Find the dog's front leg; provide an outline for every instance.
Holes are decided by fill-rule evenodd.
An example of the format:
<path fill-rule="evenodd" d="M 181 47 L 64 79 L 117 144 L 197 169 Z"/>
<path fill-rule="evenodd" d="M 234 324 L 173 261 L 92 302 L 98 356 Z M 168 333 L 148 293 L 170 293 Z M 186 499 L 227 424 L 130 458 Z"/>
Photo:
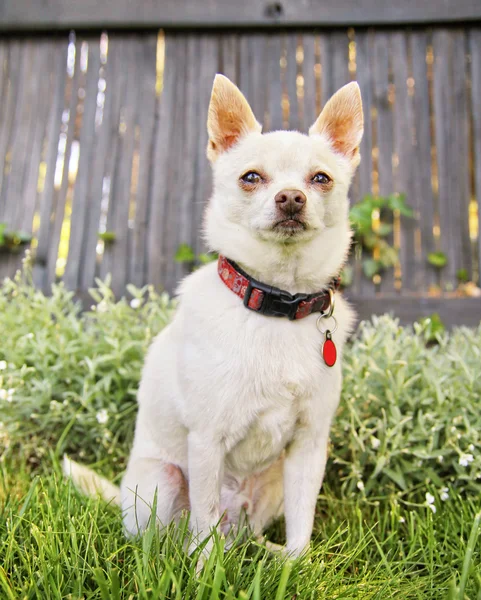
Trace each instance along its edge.
<path fill-rule="evenodd" d="M 196 538 L 193 543 L 191 550 L 195 548 L 201 540 L 208 536 L 212 528 L 218 524 L 220 517 L 220 492 L 223 476 L 224 452 L 222 444 L 199 432 L 191 432 L 188 436 L 188 466 L 189 492 L 191 515 L 191 529 Z M 212 546 L 212 540 L 207 545 L 206 550 L 207 554 Z"/>
<path fill-rule="evenodd" d="M 306 549 L 309 544 L 312 532 L 317 496 L 322 483 L 327 457 L 327 450 L 329 431 L 329 425 L 320 429 L 315 430 L 306 425 L 299 430 L 286 455 L 284 466 L 284 492 L 287 546 L 286 550 L 289 555 L 294 557 L 298 556 Z"/>

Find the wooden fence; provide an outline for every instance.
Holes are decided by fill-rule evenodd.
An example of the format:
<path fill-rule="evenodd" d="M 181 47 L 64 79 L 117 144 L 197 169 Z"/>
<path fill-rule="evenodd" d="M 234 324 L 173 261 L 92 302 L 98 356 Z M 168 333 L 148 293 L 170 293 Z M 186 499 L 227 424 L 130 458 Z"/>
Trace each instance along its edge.
<path fill-rule="evenodd" d="M 171 291 L 187 269 L 172 259 L 182 242 L 201 252 L 200 226 L 212 179 L 205 155 L 207 107 L 214 73 L 223 72 L 240 86 L 266 130 L 292 128 L 306 131 L 329 96 L 345 83 L 356 78 L 362 89 L 366 124 L 360 169 L 351 189 L 352 203 L 369 193 L 385 195 L 402 191 L 415 211 L 415 219 L 395 217 L 392 243 L 400 249 L 400 266 L 375 280 L 365 278 L 354 260 L 354 281 L 348 291 L 363 315 L 394 309 L 405 321 L 437 310 L 449 322 L 479 323 L 481 316 L 481 299 L 452 298 L 459 270 L 464 269 L 472 281 L 479 281 L 481 253 L 477 212 L 481 191 L 481 26 L 475 22 L 459 27 L 440 25 L 409 28 L 358 27 L 321 29 L 217 30 L 179 29 L 44 34 L 10 33 L 0 38 L 0 167 L 0 221 L 13 230 L 32 232 L 35 283 L 46 291 L 61 275 L 68 287 L 83 295 L 97 277 L 112 274 L 115 293 L 122 294 L 128 281 L 140 286 L 148 282 Z M 21 255 L 0 253 L 0 276 L 11 275 L 20 265 Z M 3 18 L 4 29 L 31 27 L 28 22 L 15 21 L 15 3 L 8 3 Z M 446 253 L 449 262 L 440 274 L 426 262 L 428 253 L 437 250 Z M 459 4 L 481 16 L 468 2 Z M 432 293 L 435 284 L 446 293 Z"/>

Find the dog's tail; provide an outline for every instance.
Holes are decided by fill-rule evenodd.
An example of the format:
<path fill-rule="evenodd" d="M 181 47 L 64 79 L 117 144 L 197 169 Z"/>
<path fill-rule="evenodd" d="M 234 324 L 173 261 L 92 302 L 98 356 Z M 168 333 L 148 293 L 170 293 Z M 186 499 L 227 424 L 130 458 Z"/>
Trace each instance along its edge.
<path fill-rule="evenodd" d="M 120 506 L 121 502 L 120 493 L 120 488 L 116 486 L 90 469 L 72 460 L 66 455 L 64 455 L 63 464 L 63 471 L 66 477 L 71 479 L 75 487 L 81 492 L 87 496 L 99 496 L 109 503 Z"/>

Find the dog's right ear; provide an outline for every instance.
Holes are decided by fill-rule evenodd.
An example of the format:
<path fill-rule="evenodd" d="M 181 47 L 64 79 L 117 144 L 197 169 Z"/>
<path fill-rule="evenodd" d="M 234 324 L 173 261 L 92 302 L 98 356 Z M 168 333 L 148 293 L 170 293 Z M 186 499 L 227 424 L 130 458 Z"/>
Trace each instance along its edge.
<path fill-rule="evenodd" d="M 207 157 L 213 163 L 221 153 L 229 149 L 242 137 L 251 132 L 260 132 L 262 128 L 256 119 L 246 99 L 237 87 L 225 76 L 217 74 L 214 81 L 208 113 L 207 127 L 209 136 L 207 151 Z"/>

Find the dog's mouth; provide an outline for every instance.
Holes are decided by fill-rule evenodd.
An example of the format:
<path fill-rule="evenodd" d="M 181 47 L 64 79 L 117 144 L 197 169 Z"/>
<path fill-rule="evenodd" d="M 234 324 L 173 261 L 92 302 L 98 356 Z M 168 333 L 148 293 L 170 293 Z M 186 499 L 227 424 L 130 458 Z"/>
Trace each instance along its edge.
<path fill-rule="evenodd" d="M 273 229 L 276 230 L 280 230 L 291 233 L 298 231 L 302 231 L 306 229 L 306 223 L 296 218 L 290 217 L 292 218 L 287 218 L 279 221 L 274 224 Z"/>

